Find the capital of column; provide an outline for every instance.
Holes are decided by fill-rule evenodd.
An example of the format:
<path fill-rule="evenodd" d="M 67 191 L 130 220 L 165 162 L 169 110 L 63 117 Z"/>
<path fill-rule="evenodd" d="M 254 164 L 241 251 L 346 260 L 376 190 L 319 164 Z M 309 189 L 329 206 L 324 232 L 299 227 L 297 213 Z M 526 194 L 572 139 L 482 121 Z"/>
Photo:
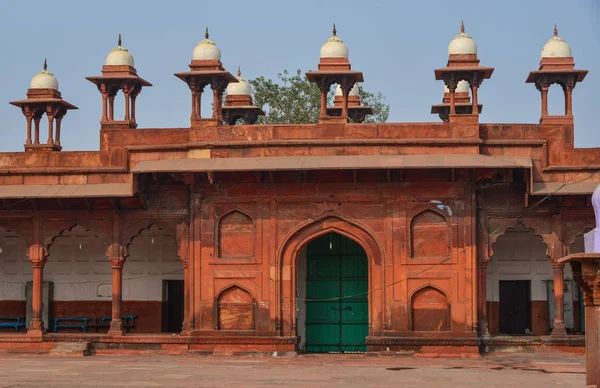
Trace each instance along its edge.
<path fill-rule="evenodd" d="M 553 269 L 556 270 L 564 270 L 565 265 L 564 263 L 560 263 L 554 260 L 552 260 L 551 263 Z"/>
<path fill-rule="evenodd" d="M 113 269 L 122 269 L 124 265 L 125 261 L 125 258 L 123 257 L 112 257 L 109 259 L 112 270 Z"/>

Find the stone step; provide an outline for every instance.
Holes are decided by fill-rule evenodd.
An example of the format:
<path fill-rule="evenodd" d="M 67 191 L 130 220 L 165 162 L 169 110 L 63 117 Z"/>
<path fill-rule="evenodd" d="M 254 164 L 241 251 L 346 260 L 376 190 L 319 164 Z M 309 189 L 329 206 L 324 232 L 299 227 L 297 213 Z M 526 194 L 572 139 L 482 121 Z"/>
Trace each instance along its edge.
<path fill-rule="evenodd" d="M 49 352 L 49 356 L 85 356 L 90 355 L 90 342 L 75 342 L 71 343 L 63 342 L 57 342 Z"/>

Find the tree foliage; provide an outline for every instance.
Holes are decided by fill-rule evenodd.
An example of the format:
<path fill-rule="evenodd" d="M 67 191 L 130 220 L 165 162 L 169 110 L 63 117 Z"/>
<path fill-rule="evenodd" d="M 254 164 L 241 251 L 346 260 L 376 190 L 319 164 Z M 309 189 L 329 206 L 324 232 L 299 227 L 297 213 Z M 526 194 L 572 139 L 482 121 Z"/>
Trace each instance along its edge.
<path fill-rule="evenodd" d="M 320 92 L 316 84 L 309 82 L 302 71 L 298 69 L 295 74 L 291 74 L 286 70 L 278 75 L 278 82 L 261 76 L 248 82 L 252 85 L 254 105 L 261 107 L 267 114 L 259 119 L 259 123 L 272 124 L 297 124 L 318 123 L 320 110 Z M 385 122 L 389 115 L 389 105 L 385 104 L 383 95 L 379 93 L 371 93 L 366 91 L 359 84 L 359 94 L 362 105 L 367 105 L 373 107 L 373 115 L 367 117 L 366 122 Z M 331 90 L 328 95 L 328 105 L 332 104 L 335 91 Z"/>

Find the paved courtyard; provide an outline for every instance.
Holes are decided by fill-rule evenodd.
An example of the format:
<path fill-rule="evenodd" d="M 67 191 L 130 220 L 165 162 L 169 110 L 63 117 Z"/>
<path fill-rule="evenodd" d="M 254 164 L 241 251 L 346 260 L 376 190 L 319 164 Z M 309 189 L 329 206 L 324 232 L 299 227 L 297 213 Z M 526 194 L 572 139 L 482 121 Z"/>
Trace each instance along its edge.
<path fill-rule="evenodd" d="M 78 357 L 53 357 L 38 355 L 0 354 L 0 387 L 131 387 L 257 387 L 261 386 L 324 387 L 342 386 L 347 387 L 519 387 L 527 388 L 542 387 L 585 387 L 584 361 L 582 356 L 556 355 L 507 354 L 476 359 L 434 359 L 403 357 L 377 357 L 362 355 L 307 355 L 295 357 L 245 357 L 189 355 L 185 356 L 102 356 Z"/>

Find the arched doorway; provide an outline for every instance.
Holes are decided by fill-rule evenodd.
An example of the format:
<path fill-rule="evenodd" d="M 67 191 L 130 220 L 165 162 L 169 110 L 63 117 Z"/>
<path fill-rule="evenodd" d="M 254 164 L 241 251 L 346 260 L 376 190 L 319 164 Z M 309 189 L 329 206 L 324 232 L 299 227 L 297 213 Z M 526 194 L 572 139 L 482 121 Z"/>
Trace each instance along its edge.
<path fill-rule="evenodd" d="M 548 299 L 548 283 L 553 280 L 553 271 L 550 258 L 547 254 L 548 247 L 541 237 L 532 230 L 520 224 L 513 228 L 507 228 L 503 235 L 499 236 L 493 247 L 493 254 L 487 266 L 487 291 L 488 317 L 490 324 L 490 334 L 530 334 L 539 335 L 548 334 L 552 326 L 552 322 L 549 318 L 550 305 Z"/>
<path fill-rule="evenodd" d="M 297 325 L 300 338 L 299 349 L 307 352 L 318 353 L 343 352 L 365 352 L 369 325 L 369 300 L 368 296 L 369 268 L 367 255 L 362 247 L 351 239 L 331 231 L 307 243 L 298 254 L 297 287 Z"/>

